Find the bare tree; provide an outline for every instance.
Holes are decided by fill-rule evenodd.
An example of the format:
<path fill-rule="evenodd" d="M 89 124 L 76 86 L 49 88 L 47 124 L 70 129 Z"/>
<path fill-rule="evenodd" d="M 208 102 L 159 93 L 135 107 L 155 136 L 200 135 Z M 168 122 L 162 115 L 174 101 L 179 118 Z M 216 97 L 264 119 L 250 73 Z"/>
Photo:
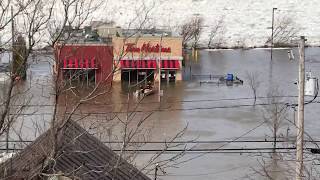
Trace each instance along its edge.
<path fill-rule="evenodd" d="M 147 144 L 148 140 L 151 136 L 154 125 L 150 124 L 149 120 L 155 109 L 150 112 L 141 112 L 138 110 L 143 99 L 136 104 L 131 104 L 132 98 L 129 94 L 124 111 L 118 112 L 104 110 L 98 120 L 94 116 L 92 112 L 85 112 L 86 106 L 91 103 L 94 107 L 100 99 L 103 103 L 110 102 L 111 86 L 101 82 L 92 87 L 87 88 L 85 92 L 80 89 L 78 84 L 74 83 L 71 77 L 63 82 L 59 78 L 61 75 L 59 69 L 54 78 L 52 87 L 53 91 L 53 110 L 51 119 L 49 125 L 53 130 L 51 134 L 52 147 L 50 152 L 45 159 L 43 163 L 43 167 L 49 167 L 62 152 L 58 150 L 57 143 L 59 139 L 59 133 L 62 129 L 63 125 L 72 120 L 82 123 L 88 127 L 99 127 L 93 133 L 98 136 L 110 138 L 110 140 L 118 140 L 115 150 L 119 150 L 119 157 L 133 162 L 139 153 L 139 149 Z M 22 10 L 16 17 L 21 23 L 16 31 L 20 33 L 22 37 L 26 37 L 26 51 L 22 57 L 25 63 L 34 53 L 36 48 L 46 45 L 53 47 L 58 44 L 62 48 L 69 43 L 69 39 L 72 37 L 70 33 L 65 35 L 67 25 L 80 28 L 91 20 L 92 14 L 98 8 L 100 4 L 95 4 L 93 0 L 89 1 L 81 0 L 64 0 L 56 1 L 32 0 L 27 8 Z M 161 168 L 171 167 L 171 164 L 184 155 L 184 151 L 168 158 L 160 159 L 165 152 L 170 149 L 180 147 L 183 149 L 187 149 L 184 144 L 174 143 L 174 141 L 182 137 L 186 128 L 184 128 L 173 137 L 165 140 L 155 155 L 140 168 L 148 173 L 152 172 L 155 164 L 160 164 Z M 8 93 L 4 102 L 5 111 L 1 114 L 2 122 L 7 122 L 6 119 L 12 119 L 1 129 L 4 133 L 10 127 L 12 123 L 24 114 L 22 110 L 28 108 L 29 101 L 23 104 L 12 114 L 12 99 L 18 94 L 14 90 L 18 85 L 20 81 L 13 77 L 9 80 L 11 89 Z M 137 32 L 124 38 L 124 42 L 129 38 L 134 36 L 147 26 L 148 18 L 152 8 L 148 8 L 145 3 L 141 10 L 145 13 L 138 13 L 139 17 L 132 20 L 139 22 L 131 26 L 137 27 Z M 118 64 L 126 53 L 124 46 L 118 49 L 119 54 L 116 61 Z M 111 73 L 104 77 L 105 80 L 110 78 L 118 70 L 115 66 Z M 43 173 L 51 172 L 58 173 L 44 168 Z M 61 68 L 58 60 L 54 68 Z M 54 56 L 59 57 L 60 53 L 59 49 Z M 40 125 L 35 123 L 35 129 L 39 129 Z M 19 136 L 22 142 L 25 137 Z M 198 35 L 195 39 L 199 38 L 200 33 L 198 30 Z M 80 76 L 75 73 L 73 77 Z M 48 86 L 46 83 L 42 86 Z M 104 130 L 98 129 L 104 127 Z M 52 54 L 49 58 L 53 58 Z M 58 17 L 58 14 L 63 15 Z"/>
<path fill-rule="evenodd" d="M 68 41 L 71 37 L 70 31 L 66 29 L 72 27 L 78 29 L 91 20 L 94 12 L 99 9 L 99 7 L 103 6 L 104 2 L 100 0 L 60 0 L 56 2 L 56 7 L 59 2 L 62 5 L 57 9 L 52 12 L 53 14 L 52 16 L 46 25 L 46 34 L 49 34 L 50 40 L 49 38 L 48 45 L 54 47 L 55 43 L 59 40 L 63 40 Z"/>
<path fill-rule="evenodd" d="M 267 123 L 269 126 L 273 134 L 272 136 L 273 138 L 273 143 L 274 151 L 276 151 L 278 134 L 281 126 L 284 124 L 287 117 L 287 106 L 283 101 L 281 97 L 281 94 L 277 88 L 273 88 L 268 92 L 267 97 L 267 101 L 268 105 L 264 107 L 264 118 Z"/>
<path fill-rule="evenodd" d="M 258 166 L 252 168 L 253 174 L 249 176 L 254 178 L 251 179 L 255 179 L 263 177 L 265 179 L 271 180 L 284 179 L 293 179 L 295 176 L 295 150 L 288 150 L 281 152 L 273 152 L 269 154 L 263 153 L 259 153 Z M 320 174 L 316 164 L 317 160 L 313 154 L 306 152 L 304 156 L 303 175 L 304 175 L 303 179 L 308 180 L 314 180 L 319 179 Z M 294 143 L 291 145 L 294 146 Z"/>
<path fill-rule="evenodd" d="M 180 31 L 180 35 L 182 36 L 183 40 L 183 47 L 186 48 L 190 42 L 191 44 L 192 42 L 192 47 L 195 48 L 199 47 L 198 46 L 199 40 L 202 33 L 203 25 L 204 21 L 202 17 L 197 16 L 195 17 L 194 17 L 182 25 Z"/>
<path fill-rule="evenodd" d="M 9 27 L 9 26 L 13 19 L 29 6 L 32 1 L 32 0 L 21 1 L 19 0 L 7 0 L 5 1 L 1 1 L 0 4 L 0 31 L 4 30 Z"/>
<path fill-rule="evenodd" d="M 256 103 L 257 96 L 257 92 L 259 88 L 260 84 L 259 78 L 259 74 L 256 72 L 247 72 L 246 75 L 248 82 L 250 88 L 251 88 L 254 100 L 253 105 L 257 104 Z"/>
<path fill-rule="evenodd" d="M 128 100 L 124 107 L 123 111 L 119 113 L 111 113 L 108 120 L 102 120 L 94 125 L 100 127 L 95 133 L 99 133 L 100 137 L 108 136 L 113 141 L 119 141 L 112 146 L 115 150 L 120 151 L 119 156 L 125 159 L 132 163 L 136 162 L 136 158 L 140 155 L 140 150 L 148 147 L 148 142 L 152 140 L 153 136 L 156 135 L 152 132 L 156 129 L 155 121 L 151 116 L 155 114 L 157 107 L 153 110 L 148 109 L 148 112 L 142 112 L 138 109 L 143 107 L 143 98 L 136 103 L 134 103 L 128 94 Z M 175 135 L 164 140 L 164 142 L 159 144 L 159 146 L 153 146 L 159 150 L 151 156 L 148 161 L 144 162 L 142 167 L 140 169 L 147 174 L 153 173 L 154 169 L 156 165 L 159 167 L 164 169 L 172 167 L 174 163 L 181 158 L 189 147 L 187 148 L 185 143 L 176 143 L 179 139 L 183 137 L 185 130 L 186 132 L 187 126 L 178 131 Z M 182 149 L 180 153 L 175 154 L 164 157 L 163 156 L 167 151 L 172 150 L 177 148 Z M 108 131 L 101 131 L 101 130 L 109 127 L 113 127 Z M 120 159 L 117 160 L 120 162 Z"/>
<path fill-rule="evenodd" d="M 294 170 L 294 162 L 293 157 L 290 157 L 294 154 L 292 152 L 284 153 L 272 152 L 274 153 L 266 154 L 262 154 L 262 152 L 259 156 L 261 157 L 257 160 L 259 165 L 255 167 L 251 167 L 252 171 L 254 172 L 253 175 L 256 175 L 251 179 L 255 179 L 259 177 L 260 180 L 262 176 L 265 180 L 289 179 L 288 180 L 293 178 Z"/>
<path fill-rule="evenodd" d="M 111 140 L 111 132 L 115 132 L 114 138 L 120 142 L 117 145 L 120 155 L 118 160 L 119 164 L 122 157 L 130 162 L 134 162 L 140 148 L 146 145 L 148 138 L 150 138 L 152 134 L 152 129 L 145 126 L 150 120 L 150 117 L 153 113 L 153 111 L 144 113 L 136 112 L 141 103 L 132 106 L 130 98 L 128 100 L 125 110 L 121 112 L 100 112 L 103 114 L 98 118 L 103 120 L 89 123 L 89 127 L 98 126 L 98 131 L 92 132 L 100 137 L 105 137 Z M 106 86 L 102 83 L 99 83 L 87 92 L 85 94 L 73 84 L 69 79 L 66 87 L 66 84 L 61 84 L 58 79 L 56 79 L 55 94 L 56 98 L 54 115 L 51 127 L 56 127 L 55 131 L 52 135 L 52 140 L 56 142 L 59 137 L 57 135 L 63 125 L 72 119 L 76 119 L 76 121 L 87 120 L 90 118 L 95 121 L 98 119 L 90 117 L 90 112 L 86 113 L 82 113 L 87 104 L 93 102 L 92 107 L 101 100 L 107 100 L 110 98 L 100 98 L 105 96 L 109 96 L 112 91 L 110 86 Z M 165 142 L 161 150 L 142 167 L 142 170 L 149 172 L 154 169 L 154 164 L 159 163 L 161 167 L 170 167 L 170 163 L 183 155 L 184 151 L 165 160 L 159 161 L 159 157 L 165 153 L 168 149 L 178 147 L 178 144 L 172 142 L 182 136 L 185 129 L 181 130 L 177 135 Z M 147 10 L 139 20 L 140 24 L 134 33 L 124 37 L 124 41 L 123 46 L 116 50 L 118 53 L 115 62 L 117 65 L 126 54 L 124 45 L 128 38 L 133 38 L 140 32 L 147 22 L 148 13 L 151 9 L 144 7 L 143 9 Z M 47 158 L 46 164 L 50 164 L 55 157 L 59 156 L 59 151 L 57 151 L 57 147 L 53 147 L 52 153 Z M 112 71 L 105 79 L 107 79 L 119 70 L 116 65 Z M 62 103 L 68 103 L 62 108 L 58 105 Z M 62 125 L 55 123 L 58 120 L 63 122 Z M 107 131 L 100 131 L 102 127 L 109 130 Z M 64 97 L 71 97 L 64 100 L 60 99 Z M 138 86 L 140 82 L 135 85 Z M 132 96 L 128 94 L 128 97 Z M 101 103 L 106 103 L 102 101 Z M 135 142 L 140 140 L 140 142 Z"/>
<path fill-rule="evenodd" d="M 12 64 L 7 73 L 9 79 L 5 89 L 0 89 L 5 93 L 4 97 L 1 101 L 0 132 L 0 136 L 2 139 L 5 132 L 8 139 L 9 129 L 16 131 L 10 127 L 17 121 L 18 124 L 23 124 L 24 113 L 29 109 L 33 109 L 33 107 L 28 105 L 33 98 L 28 91 L 31 87 L 26 88 L 26 83 L 22 82 L 22 79 L 25 79 L 26 75 L 25 76 L 26 65 L 31 55 L 34 55 L 34 49 L 42 46 L 46 44 L 51 44 L 55 43 L 62 33 L 67 22 L 71 24 L 76 21 L 79 26 L 79 22 L 83 23 L 85 18 L 89 18 L 88 13 L 93 13 L 85 8 L 92 8 L 92 6 L 86 6 L 88 1 L 72 0 L 64 0 L 60 2 L 54 1 L 32 0 L 26 1 L 4 1 L 0 3 L 2 9 L 1 24 L 2 27 L 0 31 L 10 29 L 11 24 L 8 24 L 14 20 L 17 22 L 13 24 L 14 29 L 13 36 L 19 34 L 18 38 L 11 39 L 15 42 L 12 48 L 7 48 L 8 54 L 12 52 L 13 56 L 9 56 L 9 60 Z M 46 36 L 47 28 L 53 18 L 53 11 L 61 9 L 58 7 L 64 7 L 72 15 L 66 15 L 66 17 L 63 24 L 55 30 L 56 32 L 60 31 L 57 36 L 51 39 Z M 11 16 L 9 6 L 16 5 L 11 14 Z M 16 133 L 20 138 L 20 140 L 24 140 L 17 131 Z M 29 116 L 34 115 L 28 111 Z M 70 2 L 73 8 L 68 9 L 70 6 Z M 48 86 L 46 84 L 42 86 Z"/>
<path fill-rule="evenodd" d="M 268 100 L 264 109 L 264 117 L 265 121 L 269 126 L 273 134 L 273 151 L 269 153 L 260 153 L 258 160 L 259 166 L 253 167 L 251 168 L 256 176 L 265 178 L 269 180 L 284 179 L 293 179 L 295 175 L 296 156 L 295 151 L 295 137 L 293 136 L 289 137 L 289 133 L 287 133 L 287 137 L 283 139 L 284 135 L 279 131 L 283 130 L 283 125 L 290 125 L 297 129 L 293 119 L 289 118 L 287 115 L 288 104 L 284 102 L 284 100 L 281 94 L 277 88 L 272 88 L 267 96 Z M 304 164 L 303 171 L 304 179 L 314 180 L 319 178 L 319 172 L 315 166 L 315 163 L 318 159 L 314 155 L 307 151 L 305 151 L 304 156 Z M 307 132 L 305 132 L 305 136 L 309 138 L 309 145 L 307 142 L 304 144 L 305 148 L 310 147 L 310 144 L 313 144 L 317 149 L 319 146 Z M 275 151 L 278 148 L 283 148 L 284 150 Z M 252 178 L 257 180 L 257 177 Z M 281 142 L 278 142 L 280 138 Z"/>
<path fill-rule="evenodd" d="M 27 63 L 30 56 L 34 53 L 34 49 L 43 46 L 49 39 L 44 39 L 47 28 L 46 28 L 52 17 L 55 8 L 54 7 L 59 5 L 59 2 L 54 1 L 32 0 L 26 1 L 20 1 L 8 3 L 3 10 L 9 11 L 8 6 L 16 3 L 19 5 L 17 11 L 12 10 L 11 21 L 15 20 L 17 23 L 13 24 L 14 29 L 13 36 L 19 34 L 18 38 L 13 37 L 12 41 L 16 41 L 13 47 L 8 49 L 8 52 L 12 52 L 13 56 L 11 61 L 13 64 L 8 73 L 9 80 L 7 88 L 5 97 L 3 101 L 3 110 L 1 114 L 0 123 L 0 132 L 8 131 L 12 123 L 15 116 L 10 115 L 13 114 L 17 114 L 21 113 L 21 110 L 17 110 L 17 112 L 11 112 L 12 110 L 13 102 L 12 101 L 14 97 L 19 96 L 15 90 L 20 84 L 19 80 L 27 78 L 25 72 L 27 67 Z M 29 106 L 26 104 L 19 104 L 19 108 L 20 107 L 24 109 Z M 8 29 L 9 24 L 6 20 L 4 24 L 5 25 L 4 29 Z M 7 16 L 8 12 L 2 14 Z M 5 119 L 10 119 L 10 121 L 6 121 Z M 63 28 L 59 29 L 62 31 Z M 25 44 L 23 46 L 20 44 Z"/>
<path fill-rule="evenodd" d="M 19 35 L 17 39 L 13 39 L 8 40 L 4 43 L 0 44 L 0 48 L 5 49 L 9 55 L 12 51 L 12 57 L 7 57 L 10 59 L 9 62 L 14 63 L 8 66 L 8 72 L 5 72 L 9 80 L 4 83 L 6 83 L 5 88 L 1 89 L 4 94 L 3 99 L 1 99 L 1 105 L 0 128 L 0 137 L 5 133 L 6 133 L 12 124 L 16 116 L 10 114 L 14 114 L 21 113 L 26 106 L 21 105 L 20 108 L 12 108 L 12 104 L 16 101 L 16 96 L 22 93 L 15 90 L 15 86 L 19 84 L 18 80 L 19 81 L 21 77 L 25 78 L 24 73 L 25 68 L 26 56 L 25 44 L 24 39 Z M 14 19 L 21 15 L 24 10 L 30 6 L 32 2 L 31 1 L 2 1 L 0 4 L 1 9 L 0 14 L 0 33 L 7 33 L 13 23 Z M 11 47 L 8 49 L 9 42 L 10 40 L 13 42 Z M 15 31 L 11 33 L 15 36 Z M 12 7 L 15 5 L 15 8 Z M 10 58 L 14 58 L 13 60 Z"/>
<path fill-rule="evenodd" d="M 202 33 L 203 28 L 204 20 L 202 17 L 198 17 L 198 16 L 194 18 L 194 38 L 193 47 L 194 49 L 198 48 L 198 44 L 199 44 L 200 37 Z"/>
<path fill-rule="evenodd" d="M 186 23 L 181 26 L 180 36 L 181 35 L 183 39 L 183 47 L 186 48 L 189 42 L 193 37 L 193 30 L 192 25 L 189 21 L 189 23 Z"/>
<path fill-rule="evenodd" d="M 276 22 L 274 26 L 273 38 L 273 42 L 275 47 L 283 46 L 287 46 L 291 44 L 291 42 L 292 38 L 296 37 L 301 30 L 301 27 L 295 22 L 293 18 L 287 15 L 280 17 Z M 266 42 L 267 43 L 271 43 L 271 38 L 270 36 Z"/>
<path fill-rule="evenodd" d="M 225 26 L 224 18 L 222 15 L 215 23 L 213 27 L 212 27 L 209 35 L 208 48 L 218 48 L 222 45 L 224 40 Z"/>

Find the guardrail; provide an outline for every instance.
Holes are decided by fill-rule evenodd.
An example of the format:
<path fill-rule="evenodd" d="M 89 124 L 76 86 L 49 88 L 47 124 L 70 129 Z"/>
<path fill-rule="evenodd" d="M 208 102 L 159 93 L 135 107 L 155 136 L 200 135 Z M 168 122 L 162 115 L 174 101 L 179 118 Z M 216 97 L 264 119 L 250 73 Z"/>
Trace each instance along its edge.
<path fill-rule="evenodd" d="M 224 78 L 225 76 L 224 75 L 220 75 L 208 74 L 192 74 L 192 78 L 203 79 L 209 79 L 210 80 Z"/>

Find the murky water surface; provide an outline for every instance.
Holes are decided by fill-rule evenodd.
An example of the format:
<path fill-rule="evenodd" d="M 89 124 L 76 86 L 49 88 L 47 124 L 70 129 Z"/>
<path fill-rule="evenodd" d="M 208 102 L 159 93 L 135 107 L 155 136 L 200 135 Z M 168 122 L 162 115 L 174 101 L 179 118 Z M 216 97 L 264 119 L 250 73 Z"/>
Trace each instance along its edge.
<path fill-rule="evenodd" d="M 210 143 L 205 141 L 239 141 L 243 140 L 254 141 L 272 140 L 272 131 L 268 123 L 264 123 L 266 115 L 266 108 L 263 104 L 268 103 L 267 93 L 276 88 L 278 96 L 284 96 L 278 100 L 285 103 L 296 103 L 298 90 L 294 83 L 298 77 L 298 52 L 294 50 L 296 60 L 290 61 L 286 49 L 275 49 L 272 63 L 270 59 L 270 51 L 265 49 L 247 50 L 200 51 L 198 59 L 186 58 L 183 74 L 184 81 L 173 84 L 162 83 L 164 94 L 159 104 L 157 95 L 148 96 L 134 109 L 139 112 L 135 116 L 133 121 L 137 122 L 151 113 L 147 120 L 143 125 L 148 131 L 143 134 L 147 136 L 147 141 L 167 141 L 183 129 L 187 127 L 182 137 L 176 140 L 183 141 L 193 140 L 202 142 L 196 144 L 196 149 L 255 148 L 272 147 L 272 143 L 242 142 L 220 142 Z M 203 154 L 198 152 L 188 153 L 180 161 L 190 158 L 194 160 L 179 165 L 175 168 L 167 169 L 167 174 L 158 178 L 167 180 L 176 179 L 246 179 L 250 176 L 256 176 L 254 169 L 260 169 L 261 153 L 223 153 L 219 152 Z M 21 90 L 28 89 L 28 93 L 24 95 L 23 101 L 29 99 L 32 106 L 24 112 L 24 115 L 11 131 L 10 140 L 19 140 L 19 136 L 25 140 L 33 140 L 48 127 L 52 112 L 53 98 L 53 82 L 50 62 L 47 57 L 40 57 L 30 63 L 28 81 L 21 85 Z M 122 131 L 119 123 L 111 123 L 114 117 L 112 112 L 127 112 L 128 91 L 126 84 L 114 83 L 110 92 L 93 103 L 81 107 L 81 111 L 74 118 L 89 114 L 90 116 L 81 120 L 82 124 L 91 124 L 91 131 L 99 130 L 104 132 L 97 136 L 104 141 L 119 139 Z M 305 106 L 305 131 L 316 140 L 320 137 L 320 121 L 318 117 L 320 110 L 318 102 Z M 226 86 L 225 84 L 215 84 L 199 83 L 210 79 L 191 75 L 225 75 L 228 73 L 232 73 L 244 81 L 243 85 Z M 306 71 L 312 71 L 314 76 L 320 78 L 320 48 L 306 48 Z M 288 108 L 285 119 L 281 124 L 277 134 L 281 137 L 294 140 L 296 128 L 289 121 L 294 121 L 293 108 Z M 258 97 L 256 106 L 252 106 L 253 102 L 253 95 L 247 80 L 247 73 L 257 73 L 256 79 L 260 82 L 257 92 Z M 149 158 L 151 154 L 140 154 L 136 161 L 139 166 Z M 160 144 L 147 144 L 144 148 L 160 148 Z M 289 151 L 287 158 L 294 159 L 294 151 Z M 131 99 L 130 111 L 138 100 Z M 278 146 L 285 147 L 294 145 L 282 143 Z M 125 113 L 118 113 L 119 118 L 125 118 Z M 273 164 L 271 158 L 265 158 L 267 163 Z M 138 141 L 146 137 L 139 136 Z M 163 159 L 173 154 L 166 154 Z M 277 179 L 282 179 L 282 177 L 276 175 Z M 63 107 L 63 102 L 58 106 Z M 256 179 L 262 179 L 258 175 Z"/>

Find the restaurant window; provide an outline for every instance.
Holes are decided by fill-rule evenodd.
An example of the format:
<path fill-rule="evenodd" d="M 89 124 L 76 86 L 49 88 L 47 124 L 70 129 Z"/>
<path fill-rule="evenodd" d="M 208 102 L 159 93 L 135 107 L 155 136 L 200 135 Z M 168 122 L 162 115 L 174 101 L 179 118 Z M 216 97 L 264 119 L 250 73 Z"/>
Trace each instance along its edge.
<path fill-rule="evenodd" d="M 69 81 L 67 82 L 74 83 L 81 82 L 84 84 L 90 85 L 91 84 L 95 84 L 96 78 L 96 70 L 94 69 L 77 70 L 71 69 L 67 69 L 63 71 L 63 77 L 64 81 Z"/>
<path fill-rule="evenodd" d="M 169 71 L 168 75 L 169 79 L 169 82 L 175 82 L 176 78 L 176 71 Z"/>
<path fill-rule="evenodd" d="M 167 71 L 165 70 L 161 70 L 161 73 L 160 78 L 161 76 L 161 81 L 167 81 Z"/>

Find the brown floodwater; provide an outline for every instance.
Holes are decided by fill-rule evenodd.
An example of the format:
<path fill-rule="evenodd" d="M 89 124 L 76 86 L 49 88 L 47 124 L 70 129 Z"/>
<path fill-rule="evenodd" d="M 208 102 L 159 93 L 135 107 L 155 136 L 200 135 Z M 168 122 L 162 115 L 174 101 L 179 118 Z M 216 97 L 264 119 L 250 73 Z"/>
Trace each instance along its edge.
<path fill-rule="evenodd" d="M 267 94 L 272 89 L 277 89 L 278 100 L 285 103 L 296 103 L 298 91 L 294 83 L 298 77 L 298 64 L 297 59 L 290 61 L 286 49 L 274 49 L 274 60 L 270 62 L 270 51 L 265 49 L 253 49 L 251 50 L 240 50 L 200 51 L 198 59 L 190 58 L 186 59 L 183 71 L 183 81 L 175 83 L 161 83 L 164 93 L 159 103 L 157 94 L 148 96 L 141 100 L 132 96 L 133 89 L 128 89 L 128 83 L 113 83 L 112 87 L 105 88 L 105 93 L 81 105 L 72 117 L 85 127 L 103 141 L 121 141 L 124 130 L 124 122 L 130 122 L 126 129 L 133 130 L 142 130 L 133 137 L 134 141 L 152 142 L 138 148 L 145 149 L 162 149 L 164 141 L 168 141 L 183 129 L 183 135 L 174 141 L 195 141 L 187 143 L 187 148 L 195 145 L 194 149 L 202 150 L 264 148 L 272 148 L 272 131 L 269 123 L 263 123 L 267 114 L 264 104 L 268 102 Z M 293 163 L 286 163 L 294 159 L 294 151 L 284 150 L 286 161 L 276 161 L 277 157 L 270 157 L 270 151 L 260 150 L 254 151 L 248 150 L 222 151 L 205 153 L 199 151 L 189 152 L 177 162 L 188 160 L 174 168 L 165 169 L 166 175 L 160 174 L 159 179 L 167 180 L 176 179 L 220 179 L 264 179 L 254 171 L 261 170 L 261 161 L 262 157 L 271 169 L 280 169 L 280 172 L 272 174 L 277 179 L 284 179 L 280 175 L 289 176 L 287 169 Z M 29 106 L 18 119 L 10 132 L 10 140 L 33 140 L 48 128 L 53 113 L 53 85 L 51 60 L 47 57 L 41 56 L 30 61 L 27 82 L 21 84 L 21 89 L 28 91 L 21 98 L 17 105 L 28 102 Z M 307 105 L 305 111 L 305 131 L 314 139 L 319 140 L 320 132 L 317 127 L 320 127 L 318 115 L 320 111 L 318 97 L 314 103 Z M 225 75 L 231 72 L 244 81 L 243 85 L 228 86 L 224 84 L 215 84 L 199 83 L 203 80 L 208 80 L 195 75 Z M 288 107 L 285 117 L 289 120 L 283 120 L 278 131 L 278 136 L 283 140 L 294 140 L 296 131 L 294 124 L 287 121 L 294 121 L 293 109 Z M 320 77 L 320 48 L 306 48 L 306 70 L 311 71 L 315 77 Z M 93 87 L 82 87 L 75 90 L 60 99 L 58 105 L 60 113 L 69 112 L 72 108 L 72 101 L 77 101 L 77 95 L 89 93 Z M 247 81 L 247 72 L 253 72 L 258 74 L 257 78 L 259 82 L 257 105 L 253 107 L 253 96 Z M 139 153 L 135 162 L 141 167 L 150 157 L 152 152 Z M 278 147 L 294 147 L 293 143 L 279 143 Z M 173 151 L 164 155 L 159 159 L 164 159 L 177 154 Z M 9 147 L 22 147 L 25 145 L 18 143 L 11 143 Z M 118 143 L 108 144 L 115 149 L 119 147 Z M 295 57 L 298 58 L 298 52 L 294 50 Z M 182 145 L 172 149 L 183 149 Z M 3 142 L 0 147 L 6 147 Z M 306 157 L 312 159 L 312 154 Z"/>

